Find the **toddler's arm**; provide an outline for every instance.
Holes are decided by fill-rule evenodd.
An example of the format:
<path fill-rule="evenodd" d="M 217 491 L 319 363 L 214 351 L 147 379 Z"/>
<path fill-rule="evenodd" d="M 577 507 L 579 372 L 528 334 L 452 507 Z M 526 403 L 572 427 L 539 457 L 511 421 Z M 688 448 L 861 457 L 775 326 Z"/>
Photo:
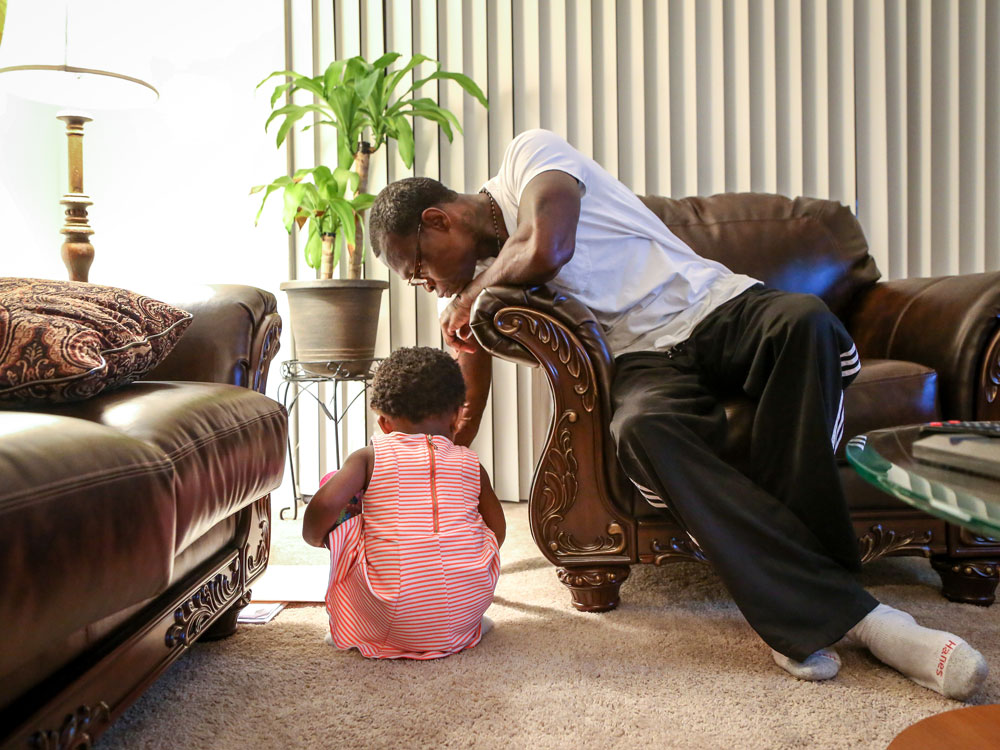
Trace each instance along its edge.
<path fill-rule="evenodd" d="M 345 461 L 341 469 L 320 487 L 307 505 L 303 519 L 303 538 L 310 545 L 319 547 L 324 546 L 328 533 L 336 523 L 342 510 L 346 507 L 352 498 L 364 490 L 370 477 L 370 467 L 372 463 L 372 447 L 366 447 L 351 454 Z"/>
<path fill-rule="evenodd" d="M 502 545 L 505 538 L 506 526 L 502 507 L 492 487 L 488 476 L 484 468 L 480 465 L 481 483 L 481 488 L 479 500 L 479 511 L 486 525 L 495 534 L 498 546 Z"/>

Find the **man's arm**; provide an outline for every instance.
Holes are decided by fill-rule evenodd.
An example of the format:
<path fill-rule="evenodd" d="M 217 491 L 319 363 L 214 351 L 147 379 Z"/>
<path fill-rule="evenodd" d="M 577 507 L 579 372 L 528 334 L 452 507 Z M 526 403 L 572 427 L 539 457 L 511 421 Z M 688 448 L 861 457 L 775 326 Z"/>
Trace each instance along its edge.
<path fill-rule="evenodd" d="M 492 365 L 492 358 L 489 352 L 477 345 L 474 352 L 464 351 L 457 352 L 457 358 L 466 386 L 466 399 L 459 416 L 454 442 L 459 445 L 468 447 L 477 434 L 488 398 L 491 383 Z M 474 340 L 468 343 L 477 344 Z"/>
<path fill-rule="evenodd" d="M 467 326 L 473 301 L 485 287 L 497 285 L 531 285 L 544 283 L 554 278 L 573 255 L 582 194 L 582 188 L 576 179 L 567 173 L 553 170 L 541 173 L 532 179 L 523 191 L 518 208 L 518 225 L 493 263 L 481 274 L 475 278 L 451 302 L 441 316 L 442 330 L 447 344 L 457 350 L 471 353 L 478 347 L 469 339 Z"/>

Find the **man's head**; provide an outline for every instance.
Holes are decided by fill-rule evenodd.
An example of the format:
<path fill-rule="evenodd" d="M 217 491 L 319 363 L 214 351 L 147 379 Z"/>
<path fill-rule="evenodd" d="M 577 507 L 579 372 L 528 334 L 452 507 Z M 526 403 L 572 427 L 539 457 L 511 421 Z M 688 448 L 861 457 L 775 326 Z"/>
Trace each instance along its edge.
<path fill-rule="evenodd" d="M 413 176 L 391 183 L 380 192 L 371 208 L 369 227 L 374 254 L 400 277 L 415 283 L 424 283 L 429 291 L 435 291 L 441 296 L 449 296 L 458 292 L 473 278 L 477 259 L 476 241 L 470 209 L 463 204 L 462 196 L 434 179 Z"/>

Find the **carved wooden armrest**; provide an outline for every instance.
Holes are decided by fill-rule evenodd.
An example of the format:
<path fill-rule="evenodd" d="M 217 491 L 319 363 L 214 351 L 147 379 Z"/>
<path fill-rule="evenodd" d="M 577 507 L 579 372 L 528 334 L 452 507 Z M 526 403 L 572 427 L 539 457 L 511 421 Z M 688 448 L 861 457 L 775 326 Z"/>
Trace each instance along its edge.
<path fill-rule="evenodd" d="M 613 360 L 602 329 L 590 310 L 577 300 L 544 287 L 489 287 L 481 293 L 473 306 L 470 326 L 481 345 L 496 356 L 523 364 L 542 367 L 553 397 L 553 417 L 532 485 L 529 510 L 534 536 L 541 550 L 553 564 L 571 567 L 620 565 L 635 561 L 635 523 L 618 508 L 612 498 L 632 489 L 623 486 L 609 430 L 611 380 L 613 376 Z"/>

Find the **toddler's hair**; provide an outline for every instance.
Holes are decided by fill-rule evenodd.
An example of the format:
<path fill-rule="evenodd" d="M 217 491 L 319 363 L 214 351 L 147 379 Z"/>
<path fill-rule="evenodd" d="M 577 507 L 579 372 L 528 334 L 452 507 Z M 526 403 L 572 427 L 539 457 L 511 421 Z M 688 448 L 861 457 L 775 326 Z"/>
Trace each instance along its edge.
<path fill-rule="evenodd" d="M 429 416 L 448 414 L 461 407 L 465 400 L 465 385 L 459 365 L 450 355 L 441 350 L 429 347 L 409 347 L 397 349 L 376 369 L 371 394 L 371 408 L 382 414 L 417 422 Z"/>

